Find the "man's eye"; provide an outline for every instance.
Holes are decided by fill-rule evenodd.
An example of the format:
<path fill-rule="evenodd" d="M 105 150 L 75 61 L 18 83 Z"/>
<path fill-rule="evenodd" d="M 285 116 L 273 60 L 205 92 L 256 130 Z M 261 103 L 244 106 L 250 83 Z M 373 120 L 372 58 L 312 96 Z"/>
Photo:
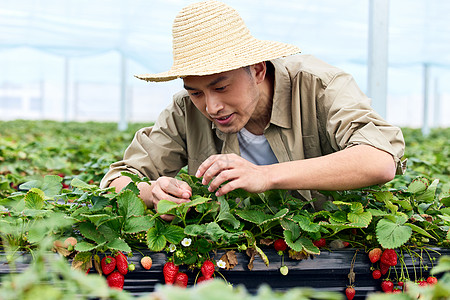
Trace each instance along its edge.
<path fill-rule="evenodd" d="M 217 91 L 221 91 L 225 90 L 226 86 L 221 86 L 223 87 L 218 87 L 214 89 Z"/>
<path fill-rule="evenodd" d="M 193 92 L 192 91 L 191 96 L 194 96 L 195 97 L 200 95 L 200 92 Z"/>

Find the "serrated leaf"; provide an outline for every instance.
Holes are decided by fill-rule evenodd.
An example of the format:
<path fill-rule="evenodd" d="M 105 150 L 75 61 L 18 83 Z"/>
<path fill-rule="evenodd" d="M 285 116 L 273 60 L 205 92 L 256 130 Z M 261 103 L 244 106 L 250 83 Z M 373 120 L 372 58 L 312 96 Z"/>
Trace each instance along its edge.
<path fill-rule="evenodd" d="M 401 246 L 409 240 L 412 234 L 412 228 L 403 224 L 406 222 L 401 218 L 397 218 L 397 222 L 393 222 L 389 220 L 385 219 L 381 219 L 377 224 L 376 229 L 376 236 L 378 241 L 382 247 L 388 249 L 392 249 L 397 248 Z"/>
<path fill-rule="evenodd" d="M 163 229 L 162 233 L 168 242 L 175 244 L 176 244 L 180 243 L 183 238 L 185 237 L 184 230 L 184 229 L 178 226 L 174 225 L 168 225 Z"/>
<path fill-rule="evenodd" d="M 319 248 L 315 246 L 311 240 L 305 237 L 300 237 L 302 245 L 303 245 L 303 250 L 310 254 L 317 255 L 321 254 Z"/>
<path fill-rule="evenodd" d="M 212 223 L 208 223 L 206 227 L 206 233 L 210 236 L 212 240 L 216 242 L 222 237 L 227 234 L 226 233 L 216 222 L 210 222 Z"/>
<path fill-rule="evenodd" d="M 39 210 L 43 208 L 44 204 L 44 195 L 42 191 L 38 189 L 34 188 L 31 189 L 31 190 L 27 192 L 24 198 L 25 203 L 25 207 L 31 209 L 35 209 Z"/>
<path fill-rule="evenodd" d="M 364 228 L 368 227 L 372 219 L 372 214 L 369 212 L 364 212 L 360 213 L 349 213 L 348 215 L 348 219 L 351 223 L 351 225 L 359 227 Z"/>
<path fill-rule="evenodd" d="M 300 232 L 300 227 L 297 223 L 290 220 L 282 220 L 280 223 L 283 229 L 284 229 L 284 233 L 283 233 L 284 235 L 286 231 L 289 231 L 290 233 L 290 237 L 292 241 L 296 240 L 300 236 L 301 230 Z"/>
<path fill-rule="evenodd" d="M 138 217 L 133 216 L 127 219 L 124 226 L 124 232 L 129 233 L 135 233 L 143 231 L 147 231 L 151 226 L 152 222 L 151 221 L 151 216 L 147 215 L 145 216 L 136 216 Z"/>
<path fill-rule="evenodd" d="M 104 245 L 105 243 L 98 244 L 94 244 L 84 241 L 80 241 L 82 242 L 78 242 L 75 246 L 75 250 L 81 252 L 88 252 L 93 250 L 100 246 Z"/>
<path fill-rule="evenodd" d="M 346 212 L 342 211 L 337 211 L 333 213 L 332 213 L 330 217 L 330 219 L 336 222 L 338 222 L 343 223 L 347 221 L 347 216 Z"/>
<path fill-rule="evenodd" d="M 372 193 L 374 197 L 377 201 L 382 202 L 390 201 L 395 198 L 394 197 L 393 193 L 388 191 L 377 191 Z"/>
<path fill-rule="evenodd" d="M 312 232 L 317 232 L 320 230 L 320 226 L 317 224 L 311 221 L 308 217 L 301 215 L 297 215 L 293 217 L 293 220 L 297 222 L 300 226 L 303 231 Z"/>
<path fill-rule="evenodd" d="M 406 192 L 415 193 L 420 193 L 424 192 L 427 188 L 429 184 L 429 180 L 423 177 L 421 177 L 414 179 L 409 185 Z"/>
<path fill-rule="evenodd" d="M 220 203 L 220 209 L 219 213 L 217 217 L 217 222 L 221 221 L 225 221 L 231 224 L 235 230 L 236 229 L 240 227 L 240 223 L 229 211 L 229 205 L 227 201 L 225 200 L 223 196 L 222 197 L 218 197 L 218 199 Z"/>
<path fill-rule="evenodd" d="M 82 190 L 89 190 L 95 188 L 97 188 L 97 186 L 93 185 L 91 185 L 83 181 L 76 177 L 71 181 L 71 186 L 75 188 L 78 188 Z"/>
<path fill-rule="evenodd" d="M 129 190 L 124 190 L 116 197 L 119 209 L 119 214 L 127 219 L 133 216 L 137 216 L 144 215 L 145 211 L 145 205 L 142 200 L 131 191 Z M 159 202 L 158 204 L 158 210 L 159 208 Z"/>
<path fill-rule="evenodd" d="M 129 246 L 124 240 L 120 239 L 115 239 L 115 240 L 108 242 L 105 246 L 109 248 L 110 249 L 112 249 L 124 252 L 131 252 L 131 248 Z"/>
<path fill-rule="evenodd" d="M 299 252 L 302 251 L 303 247 L 302 241 L 300 238 L 294 239 L 296 238 L 293 238 L 292 232 L 288 230 L 285 230 L 283 233 L 284 238 L 286 243 L 289 247 L 295 251 Z"/>
<path fill-rule="evenodd" d="M 358 202 L 352 202 L 351 209 L 352 213 L 355 214 L 359 214 L 364 212 L 364 209 L 362 203 Z"/>
<path fill-rule="evenodd" d="M 29 190 L 33 188 L 37 188 L 43 191 L 46 197 L 51 198 L 59 194 L 63 185 L 61 183 L 62 179 L 60 176 L 54 175 L 46 175 L 43 180 L 34 180 L 24 183 L 20 185 L 20 189 Z"/>
<path fill-rule="evenodd" d="M 162 200 L 158 202 L 157 206 L 159 215 L 163 214 L 167 214 L 178 207 L 180 205 L 171 201 L 166 200 Z"/>
<path fill-rule="evenodd" d="M 435 197 L 435 195 L 438 183 L 439 183 L 439 179 L 435 179 L 431 184 L 426 190 L 424 193 L 420 194 L 415 197 L 415 200 L 419 202 L 424 202 L 429 203 L 434 201 Z"/>
<path fill-rule="evenodd" d="M 102 209 L 111 204 L 110 200 L 107 198 L 98 196 L 94 196 L 91 198 L 91 202 L 93 205 L 91 209 L 93 211 L 101 210 Z"/>
<path fill-rule="evenodd" d="M 413 208 L 411 204 L 408 200 L 392 200 L 392 202 L 399 205 L 404 209 L 408 211 L 414 210 L 413 209 Z"/>
<path fill-rule="evenodd" d="M 204 224 L 190 224 L 192 225 L 187 225 L 184 230 L 184 232 L 186 235 L 195 236 L 204 235 L 206 232 L 206 225 Z"/>
<path fill-rule="evenodd" d="M 150 250 L 155 252 L 159 252 L 163 250 L 166 245 L 166 240 L 164 236 L 159 232 L 158 231 L 156 227 L 151 227 L 147 232 L 147 244 Z"/>
<path fill-rule="evenodd" d="M 258 225 L 262 225 L 268 222 L 283 218 L 288 212 L 288 208 L 284 208 L 278 212 L 274 215 L 265 214 L 265 213 L 261 211 L 251 210 L 242 210 L 236 211 L 236 214 L 241 218 L 247 221 L 254 223 Z"/>
<path fill-rule="evenodd" d="M 99 232 L 97 227 L 93 224 L 90 222 L 84 222 L 79 224 L 78 228 L 81 234 L 86 238 L 95 242 L 99 244 L 106 242 L 106 240 L 104 236 Z"/>

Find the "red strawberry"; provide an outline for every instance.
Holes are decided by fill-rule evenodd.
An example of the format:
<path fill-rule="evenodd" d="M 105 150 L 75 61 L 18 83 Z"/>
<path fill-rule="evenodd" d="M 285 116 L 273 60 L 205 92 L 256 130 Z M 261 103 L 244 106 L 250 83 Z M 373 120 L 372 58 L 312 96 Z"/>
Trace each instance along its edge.
<path fill-rule="evenodd" d="M 325 238 L 322 238 L 313 242 L 314 245 L 319 248 L 324 247 L 326 246 L 326 242 Z"/>
<path fill-rule="evenodd" d="M 392 293 L 397 294 L 398 293 L 402 293 L 402 290 L 399 288 L 394 288 L 392 292 Z"/>
<path fill-rule="evenodd" d="M 119 251 L 115 256 L 116 261 L 116 265 L 118 270 L 121 274 L 126 275 L 128 271 L 128 263 L 127 258 L 123 253 Z"/>
<path fill-rule="evenodd" d="M 419 286 L 424 287 L 428 285 L 427 281 L 425 280 L 419 280 L 418 282 Z"/>
<path fill-rule="evenodd" d="M 372 273 L 372 277 L 375 279 L 377 279 L 381 278 L 382 275 L 380 270 L 374 270 Z"/>
<path fill-rule="evenodd" d="M 375 263 L 380 260 L 382 254 L 382 250 L 379 248 L 375 248 L 371 250 L 368 255 L 369 256 L 369 260 L 373 263 Z"/>
<path fill-rule="evenodd" d="M 403 287 L 404 286 L 404 282 L 403 281 L 399 281 L 398 284 L 398 286 Z"/>
<path fill-rule="evenodd" d="M 163 268 L 163 274 L 165 279 L 165 283 L 171 285 L 175 282 L 176 276 L 180 267 L 176 266 L 173 262 L 166 262 L 166 263 Z"/>
<path fill-rule="evenodd" d="M 212 279 L 213 278 L 207 279 L 203 276 L 201 276 L 197 279 L 197 283 L 203 282 L 204 281 L 208 281 Z"/>
<path fill-rule="evenodd" d="M 385 249 L 382 254 L 381 257 L 381 262 L 389 266 L 395 266 L 397 263 L 397 254 L 394 249 Z"/>
<path fill-rule="evenodd" d="M 152 266 L 152 260 L 150 256 L 144 256 L 143 258 L 142 256 L 141 262 L 140 260 L 142 266 L 143 266 L 144 269 L 149 270 Z"/>
<path fill-rule="evenodd" d="M 109 275 L 108 276 L 106 279 L 108 284 L 111 288 L 114 288 L 122 290 L 124 285 L 124 275 L 117 271 L 115 271 Z"/>
<path fill-rule="evenodd" d="M 188 283 L 188 278 L 187 274 L 183 273 L 184 272 L 181 272 L 177 273 L 174 284 L 181 287 L 186 288 Z"/>
<path fill-rule="evenodd" d="M 345 247 L 347 247 L 351 244 L 349 242 L 343 241 L 343 246 Z"/>
<path fill-rule="evenodd" d="M 113 272 L 116 266 L 116 261 L 114 257 L 109 256 L 105 256 L 101 261 L 101 266 L 102 272 L 106 275 L 107 275 Z"/>
<path fill-rule="evenodd" d="M 206 279 L 210 279 L 214 273 L 215 269 L 215 267 L 213 263 L 209 260 L 206 260 L 203 264 L 201 268 L 201 271 L 203 275 Z"/>
<path fill-rule="evenodd" d="M 426 281 L 427 281 L 427 283 L 431 285 L 436 284 L 438 280 L 437 279 L 437 278 L 433 276 L 429 276 Z"/>
<path fill-rule="evenodd" d="M 385 264 L 382 262 L 380 262 L 380 270 L 382 275 L 385 275 L 388 271 L 390 267 L 390 266 Z"/>
<path fill-rule="evenodd" d="M 348 300 L 352 300 L 354 298 L 355 294 L 355 290 L 352 286 L 348 286 L 345 291 L 346 296 Z"/>
<path fill-rule="evenodd" d="M 285 240 L 280 238 L 280 239 L 275 240 L 274 245 L 274 247 L 277 252 L 280 251 L 285 251 L 287 249 L 287 245 L 285 241 L 283 241 Z"/>
<path fill-rule="evenodd" d="M 384 280 L 381 284 L 381 286 L 382 290 L 386 293 L 389 293 L 393 291 L 394 285 L 392 281 L 388 280 Z"/>

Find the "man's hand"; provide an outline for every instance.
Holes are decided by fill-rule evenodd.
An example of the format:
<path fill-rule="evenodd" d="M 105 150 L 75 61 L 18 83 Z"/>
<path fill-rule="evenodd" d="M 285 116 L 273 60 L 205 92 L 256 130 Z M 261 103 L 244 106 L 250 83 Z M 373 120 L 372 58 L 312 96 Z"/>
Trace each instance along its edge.
<path fill-rule="evenodd" d="M 186 182 L 180 181 L 176 179 L 171 177 L 166 177 L 164 176 L 159 178 L 154 182 L 152 183 L 151 196 L 151 200 L 156 211 L 157 211 L 157 205 L 160 200 L 166 200 L 171 201 L 178 204 L 185 202 L 189 202 L 192 195 L 192 191 L 190 187 Z M 161 218 L 168 221 L 172 220 L 175 217 L 172 215 L 162 215 Z"/>
<path fill-rule="evenodd" d="M 189 199 L 192 195 L 192 191 L 190 187 L 187 183 L 171 177 L 159 177 L 156 181 L 152 181 L 150 186 L 147 182 L 142 182 L 137 185 L 140 191 L 139 195 L 148 207 L 153 207 L 157 210 L 157 205 L 159 201 L 164 199 L 170 201 L 177 203 L 177 204 L 190 201 Z M 124 188 L 131 180 L 128 176 L 121 176 L 112 181 L 110 185 L 115 187 L 117 192 Z M 173 220 L 174 216 L 172 215 L 162 215 L 161 218 L 167 221 Z"/>
<path fill-rule="evenodd" d="M 196 177 L 203 177 L 202 183 L 206 185 L 210 183 L 208 190 L 212 192 L 216 190 L 216 196 L 222 196 L 236 189 L 241 188 L 249 192 L 256 193 L 263 192 L 270 189 L 269 182 L 269 174 L 266 169 L 266 166 L 259 166 L 254 164 L 235 154 L 219 154 L 217 155 L 212 155 L 200 165 L 196 174 Z M 219 186 L 225 183 L 222 187 Z"/>

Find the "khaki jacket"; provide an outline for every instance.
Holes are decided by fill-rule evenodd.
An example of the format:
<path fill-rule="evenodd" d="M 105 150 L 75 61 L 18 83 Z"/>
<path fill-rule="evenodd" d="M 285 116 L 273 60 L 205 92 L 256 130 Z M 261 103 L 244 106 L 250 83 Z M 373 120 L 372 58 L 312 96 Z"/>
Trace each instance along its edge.
<path fill-rule="evenodd" d="M 356 145 L 366 144 L 388 152 L 393 156 L 397 166 L 397 173 L 401 174 L 405 164 L 400 161 L 404 153 L 404 140 L 400 129 L 387 123 L 370 107 L 370 100 L 358 87 L 352 76 L 309 55 L 295 55 L 287 58 L 272 60 L 275 71 L 274 97 L 271 119 L 264 133 L 273 151 L 279 162 L 299 160 L 321 156 Z M 195 174 L 200 164 L 211 155 L 221 153 L 240 153 L 237 134 L 226 134 L 217 129 L 191 102 L 187 92 L 183 91 L 175 95 L 172 102 L 160 115 L 154 126 L 139 130 L 124 154 L 123 160 L 113 163 L 102 181 L 100 186 L 105 187 L 123 171 L 131 172 L 154 180 L 161 176 L 175 176 L 180 169 L 187 165 L 189 174 Z M 297 191 L 306 199 L 311 199 L 311 191 Z"/>

